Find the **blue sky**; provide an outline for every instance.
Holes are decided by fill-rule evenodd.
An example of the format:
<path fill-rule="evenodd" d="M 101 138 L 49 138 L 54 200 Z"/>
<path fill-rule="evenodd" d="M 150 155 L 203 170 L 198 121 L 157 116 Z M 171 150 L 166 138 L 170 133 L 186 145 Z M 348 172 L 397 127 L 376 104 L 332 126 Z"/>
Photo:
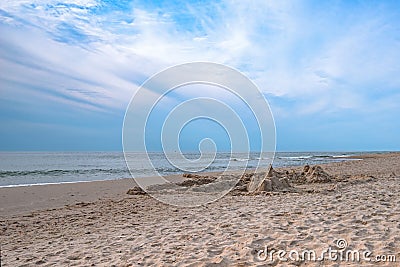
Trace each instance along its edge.
<path fill-rule="evenodd" d="M 121 136 L 124 113 L 131 97 L 144 81 L 157 72 L 172 65 L 193 61 L 211 61 L 237 68 L 255 82 L 268 100 L 275 118 L 278 150 L 298 151 L 400 150 L 400 30 L 400 1 L 248 1 L 152 1 L 40 0 L 1 0 L 0 6 L 0 150 L 122 150 Z M 189 150 L 193 148 L 189 140 L 183 146 Z M 197 136 L 207 136 L 195 127 Z M 215 129 L 212 136 L 222 129 Z"/>

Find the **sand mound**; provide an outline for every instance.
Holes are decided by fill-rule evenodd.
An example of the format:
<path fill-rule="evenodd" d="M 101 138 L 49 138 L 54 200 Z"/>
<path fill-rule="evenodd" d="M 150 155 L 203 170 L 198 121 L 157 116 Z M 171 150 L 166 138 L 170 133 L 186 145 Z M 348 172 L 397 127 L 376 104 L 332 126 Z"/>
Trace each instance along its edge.
<path fill-rule="evenodd" d="M 204 176 L 196 174 L 190 173 L 184 173 L 182 176 L 182 177 L 187 178 L 195 179 L 195 178 L 199 179 L 197 178 L 204 178 L 209 176 Z"/>
<path fill-rule="evenodd" d="M 322 167 L 318 165 L 310 167 L 309 165 L 305 165 L 302 172 L 296 172 L 295 170 L 287 171 L 286 170 L 286 175 L 290 181 L 297 184 L 314 183 L 327 183 L 331 182 L 336 178 L 324 171 Z"/>
<path fill-rule="evenodd" d="M 182 176 L 186 178 L 191 178 L 189 179 L 179 183 L 176 184 L 180 186 L 189 187 L 203 185 L 208 184 L 214 182 L 217 178 L 215 177 L 203 176 L 191 174 L 183 174 Z"/>
<path fill-rule="evenodd" d="M 333 180 L 333 176 L 329 175 L 328 173 L 323 170 L 321 166 L 317 165 L 310 168 L 307 164 L 302 171 L 305 173 L 305 178 L 308 183 L 325 183 L 330 182 Z"/>
<path fill-rule="evenodd" d="M 288 179 L 284 173 L 276 172 L 270 165 L 268 172 L 265 174 L 253 174 L 247 186 L 247 191 L 256 193 L 265 192 L 283 192 L 292 191 L 293 187 L 290 184 Z M 259 177 L 263 175 L 265 177 Z"/>
<path fill-rule="evenodd" d="M 190 186 L 201 185 L 208 184 L 213 182 L 217 179 L 214 177 L 207 177 L 209 176 L 202 177 L 199 175 L 195 175 L 199 177 L 197 177 L 194 179 L 186 180 L 180 183 L 177 183 L 177 185 L 181 186 L 192 187 Z"/>
<path fill-rule="evenodd" d="M 136 186 L 132 188 L 127 191 L 127 194 L 132 195 L 145 195 L 146 193 L 143 189 L 137 186 Z"/>
<path fill-rule="evenodd" d="M 256 188 L 254 192 L 256 193 L 261 192 L 282 192 L 291 191 L 292 186 L 290 185 L 288 180 L 287 178 L 269 177 L 263 180 L 260 185 Z"/>

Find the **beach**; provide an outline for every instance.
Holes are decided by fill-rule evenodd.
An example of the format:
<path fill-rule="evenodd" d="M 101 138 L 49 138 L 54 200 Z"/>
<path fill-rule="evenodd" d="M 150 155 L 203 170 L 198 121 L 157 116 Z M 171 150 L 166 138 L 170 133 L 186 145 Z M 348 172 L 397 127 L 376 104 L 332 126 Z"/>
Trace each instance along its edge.
<path fill-rule="evenodd" d="M 288 192 L 262 192 L 258 194 L 229 194 L 209 204 L 191 208 L 180 208 L 162 203 L 147 195 L 127 195 L 128 189 L 135 186 L 133 179 L 52 185 L 0 188 L 0 200 L 1 266 L 203 266 L 395 266 L 400 264 L 400 152 L 355 156 L 347 161 L 320 165 L 325 172 L 336 178 L 325 182 L 297 184 L 289 180 L 295 189 Z M 317 260 L 321 253 L 331 251 L 348 252 L 353 258 L 339 257 L 337 253 L 329 259 Z M 317 259 L 296 257 L 305 251 L 314 251 Z M 277 170 L 283 173 L 294 170 L 300 173 L 304 166 L 291 167 Z M 184 179 L 177 176 L 172 179 L 177 182 Z"/>

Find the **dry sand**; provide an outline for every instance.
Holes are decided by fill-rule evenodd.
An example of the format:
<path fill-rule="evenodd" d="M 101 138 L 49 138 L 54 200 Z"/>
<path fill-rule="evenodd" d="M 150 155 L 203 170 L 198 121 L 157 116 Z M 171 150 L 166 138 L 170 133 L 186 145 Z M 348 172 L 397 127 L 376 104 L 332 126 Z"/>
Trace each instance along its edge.
<path fill-rule="evenodd" d="M 141 266 L 145 265 L 166 266 L 374 266 L 400 266 L 400 152 L 381 155 L 367 156 L 360 161 L 352 161 L 323 165 L 324 170 L 343 179 L 327 183 L 303 184 L 293 185 L 299 190 L 295 193 L 272 192 L 256 195 L 229 195 L 210 204 L 194 208 L 178 208 L 161 203 L 148 196 L 131 196 L 124 193 L 135 184 L 129 179 L 115 181 L 13 188 L 0 188 L 0 204 L 1 266 Z M 345 239 L 349 246 L 344 251 L 357 252 L 372 251 L 371 260 L 379 255 L 396 257 L 397 262 L 347 262 L 338 260 L 312 261 L 281 261 L 275 253 L 272 262 L 269 257 L 263 258 L 262 250 L 294 250 L 301 254 L 305 250 L 315 250 L 316 255 L 329 248 L 336 249 L 338 239 Z"/>

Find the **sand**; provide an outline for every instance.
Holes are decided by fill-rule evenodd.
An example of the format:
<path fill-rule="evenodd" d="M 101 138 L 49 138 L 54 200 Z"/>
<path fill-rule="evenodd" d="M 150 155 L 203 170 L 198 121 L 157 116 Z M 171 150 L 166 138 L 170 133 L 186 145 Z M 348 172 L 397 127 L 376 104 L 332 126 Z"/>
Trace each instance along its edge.
<path fill-rule="evenodd" d="M 102 182 L 10 188 L 0 189 L 0 203 L 1 266 L 189 266 L 400 266 L 400 152 L 363 157 L 359 160 L 323 165 L 323 170 L 338 179 L 322 183 L 291 184 L 297 190 L 290 192 L 263 192 L 259 194 L 228 195 L 212 203 L 193 208 L 179 208 L 161 203 L 147 195 L 126 195 L 126 191 L 135 184 L 130 179 Z M 292 252 L 292 260 L 287 257 L 291 250 L 299 253 L 314 250 L 318 258 L 328 248 L 335 250 L 361 253 L 369 250 L 373 254 L 367 257 L 371 262 L 361 258 L 360 262 L 342 259 L 320 261 L 295 259 L 296 254 Z M 272 258 L 265 256 L 264 251 L 269 253 L 272 249 L 286 251 L 286 255 L 280 258 L 274 253 Z M 374 262 L 378 255 L 387 262 Z M 348 246 L 343 250 L 338 249 L 345 241 Z M 398 262 L 388 262 L 394 256 Z M 300 172 L 303 167 L 292 168 Z"/>

